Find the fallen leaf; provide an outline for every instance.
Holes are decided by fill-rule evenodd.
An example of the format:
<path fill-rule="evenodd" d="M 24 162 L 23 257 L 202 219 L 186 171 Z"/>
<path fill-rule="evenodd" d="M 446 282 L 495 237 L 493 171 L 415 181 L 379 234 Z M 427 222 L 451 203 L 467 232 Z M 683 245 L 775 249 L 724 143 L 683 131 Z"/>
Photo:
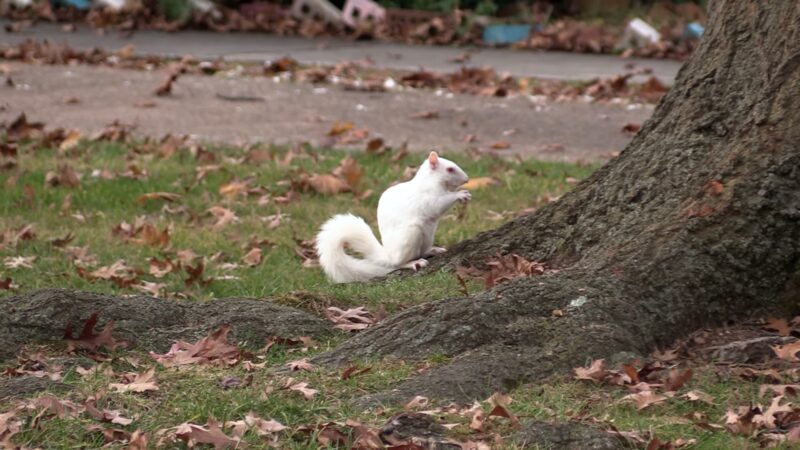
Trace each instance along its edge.
<path fill-rule="evenodd" d="M 498 141 L 492 144 L 491 144 L 490 148 L 496 150 L 503 150 L 508 149 L 512 146 L 511 145 L 508 141 Z"/>
<path fill-rule="evenodd" d="M 143 194 L 136 199 L 139 204 L 143 204 L 151 200 L 163 200 L 169 202 L 175 202 L 180 201 L 183 197 L 179 194 L 167 192 L 152 192 Z"/>
<path fill-rule="evenodd" d="M 437 110 L 427 110 L 429 111 L 425 111 L 414 113 L 409 116 L 410 118 L 421 119 L 434 119 L 439 118 L 439 111 Z"/>
<path fill-rule="evenodd" d="M 72 332 L 72 323 L 68 324 L 64 334 L 64 339 L 68 345 L 68 351 L 72 352 L 76 349 L 83 349 L 91 351 L 95 351 L 101 348 L 105 348 L 111 351 L 128 345 L 123 341 L 118 341 L 112 336 L 114 321 L 112 320 L 108 321 L 106 325 L 100 333 L 94 335 L 94 328 L 98 320 L 98 314 L 94 313 L 85 321 L 81 334 L 77 337 L 73 337 Z"/>
<path fill-rule="evenodd" d="M 358 366 L 350 366 L 344 370 L 341 376 L 341 380 L 346 380 L 357 376 L 365 374 L 371 371 L 372 367 L 358 368 Z"/>
<path fill-rule="evenodd" d="M 216 220 L 212 227 L 215 229 L 220 229 L 230 224 L 238 221 L 239 219 L 234 212 L 226 208 L 219 206 L 214 206 L 206 210 L 215 217 Z"/>
<path fill-rule="evenodd" d="M 332 126 L 328 133 L 328 136 L 338 136 L 343 134 L 353 129 L 353 123 L 349 122 L 342 122 L 336 121 Z"/>
<path fill-rule="evenodd" d="M 384 145 L 384 140 L 381 138 L 373 138 L 367 142 L 365 151 L 369 154 L 375 154 L 380 153 Z"/>
<path fill-rule="evenodd" d="M 229 449 L 239 449 L 246 448 L 247 444 L 236 438 L 229 437 L 222 431 L 217 423 L 210 418 L 205 426 L 203 426 L 187 422 L 180 425 L 175 429 L 175 436 L 186 443 L 188 447 L 192 448 L 199 444 L 212 444 L 216 450 Z"/>
<path fill-rule="evenodd" d="M 711 405 L 715 405 L 715 399 L 710 395 L 704 392 L 697 390 L 691 390 L 682 396 L 691 402 L 702 402 Z"/>
<path fill-rule="evenodd" d="M 795 362 L 800 361 L 800 359 L 797 358 L 796 353 L 800 351 L 800 341 L 788 344 L 772 346 L 772 348 L 777 357 L 784 360 Z"/>
<path fill-rule="evenodd" d="M 109 384 L 108 388 L 119 392 L 134 392 L 138 393 L 150 391 L 155 391 L 159 389 L 155 380 L 155 369 L 152 368 L 143 373 L 130 373 L 126 375 L 125 383 L 113 383 Z"/>
<path fill-rule="evenodd" d="M 800 391 L 800 385 L 796 384 L 790 384 L 792 385 L 784 384 L 781 385 L 777 384 L 762 384 L 759 388 L 759 396 L 762 396 L 766 393 L 771 391 L 773 393 L 780 396 L 791 395 L 797 395 Z"/>
<path fill-rule="evenodd" d="M 244 379 L 234 376 L 226 377 L 220 380 L 219 384 L 223 389 L 242 388 L 247 387 L 251 385 L 253 380 L 253 376 L 249 375 Z"/>
<path fill-rule="evenodd" d="M 227 342 L 227 336 L 230 330 L 229 325 L 225 325 L 193 344 L 180 341 L 174 343 L 168 352 L 164 354 L 157 354 L 150 351 L 150 356 L 166 367 L 173 367 L 194 364 L 205 365 L 210 364 L 233 365 L 242 357 L 242 352 L 238 347 Z"/>
<path fill-rule="evenodd" d="M 588 367 L 582 367 L 574 368 L 575 375 L 575 379 L 584 380 L 588 380 L 597 383 L 603 380 L 608 375 L 608 371 L 604 369 L 604 359 L 599 359 L 597 360 L 593 360 Z"/>
<path fill-rule="evenodd" d="M 361 167 L 355 159 L 348 155 L 348 156 L 342 159 L 338 167 L 333 170 L 333 175 L 344 179 L 351 189 L 356 187 L 360 181 L 364 173 Z"/>
<path fill-rule="evenodd" d="M 307 358 L 289 362 L 287 365 L 291 371 L 311 371 L 315 369 L 315 366 L 309 362 Z"/>
<path fill-rule="evenodd" d="M 375 319 L 373 315 L 363 307 L 351 308 L 347 310 L 343 310 L 337 307 L 331 307 L 327 308 L 325 313 L 327 318 L 337 325 L 333 327 L 339 329 L 346 331 L 354 331 L 364 329 L 375 323 Z"/>
<path fill-rule="evenodd" d="M 622 132 L 633 134 L 637 133 L 640 129 L 642 124 L 630 122 L 625 124 L 622 128 Z"/>
<path fill-rule="evenodd" d="M 35 256 L 30 256 L 26 257 L 20 256 L 14 257 L 4 257 L 4 263 L 5 267 L 11 269 L 18 269 L 22 268 L 31 269 L 33 268 L 33 263 L 37 257 Z"/>
<path fill-rule="evenodd" d="M 254 267 L 258 265 L 262 262 L 262 253 L 260 247 L 254 247 L 242 258 L 242 262 L 243 262 L 249 267 Z"/>
<path fill-rule="evenodd" d="M 351 186 L 344 180 L 334 175 L 328 174 L 314 174 L 306 180 L 311 188 L 318 193 L 325 195 L 333 195 L 344 192 L 348 192 L 351 190 Z"/>
<path fill-rule="evenodd" d="M 636 404 L 638 410 L 644 409 L 652 405 L 660 403 L 665 401 L 669 398 L 667 396 L 655 394 L 651 391 L 645 391 L 637 393 L 630 394 L 622 398 L 627 399 L 633 400 Z"/>
<path fill-rule="evenodd" d="M 63 153 L 72 149 L 77 146 L 82 136 L 81 130 L 70 130 L 65 137 L 61 142 L 59 146 L 59 151 Z"/>
<path fill-rule="evenodd" d="M 693 373 L 691 367 L 681 372 L 677 369 L 670 370 L 668 375 L 668 379 L 664 383 L 664 392 L 673 392 L 679 390 L 687 381 L 691 379 Z"/>
<path fill-rule="evenodd" d="M 494 178 L 490 177 L 478 177 L 476 178 L 471 178 L 468 182 L 461 186 L 461 188 L 469 190 L 474 190 L 479 189 L 490 186 L 499 185 L 500 181 Z"/>
<path fill-rule="evenodd" d="M 143 293 L 148 294 L 154 297 L 159 297 L 165 290 L 167 285 L 164 283 L 160 283 L 144 281 L 141 281 L 137 284 L 131 285 L 131 288 Z"/>
<path fill-rule="evenodd" d="M 763 327 L 767 330 L 772 330 L 777 332 L 781 336 L 787 336 L 791 335 L 793 328 L 785 319 L 767 318 L 767 324 Z"/>
<path fill-rule="evenodd" d="M 296 382 L 291 378 L 287 380 L 287 381 L 284 387 L 286 389 L 298 392 L 302 394 L 306 400 L 310 400 L 320 391 L 313 389 L 309 388 L 307 382 Z"/>

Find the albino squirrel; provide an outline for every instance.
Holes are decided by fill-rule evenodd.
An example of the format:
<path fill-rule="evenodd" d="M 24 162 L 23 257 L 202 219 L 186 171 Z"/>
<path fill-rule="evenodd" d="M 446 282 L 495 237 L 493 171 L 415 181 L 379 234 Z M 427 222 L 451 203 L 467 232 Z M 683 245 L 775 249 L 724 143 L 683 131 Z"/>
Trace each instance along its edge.
<path fill-rule="evenodd" d="M 378 224 L 383 245 L 378 240 L 367 223 L 362 219 L 351 214 L 335 215 L 322 226 L 316 240 L 316 247 L 322 269 L 333 282 L 340 283 L 364 281 L 387 274 L 397 269 L 406 268 L 416 270 L 427 265 L 426 258 L 444 252 L 445 248 L 433 246 L 435 232 L 439 220 L 455 202 L 467 202 L 472 198 L 468 190 L 455 190 L 469 180 L 467 174 L 452 161 L 442 158 L 434 151 L 428 157 L 411 180 L 388 188 L 380 197 L 377 212 Z M 354 258 L 346 253 L 345 245 L 362 255 L 363 259 Z"/>

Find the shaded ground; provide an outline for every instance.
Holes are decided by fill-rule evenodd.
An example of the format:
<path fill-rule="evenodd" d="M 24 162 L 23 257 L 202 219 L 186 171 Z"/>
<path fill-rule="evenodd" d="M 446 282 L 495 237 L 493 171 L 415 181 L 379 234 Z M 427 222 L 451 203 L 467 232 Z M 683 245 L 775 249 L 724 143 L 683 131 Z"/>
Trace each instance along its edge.
<path fill-rule="evenodd" d="M 357 128 L 368 128 L 371 137 L 380 136 L 390 145 L 398 146 L 407 141 L 411 150 L 435 148 L 463 150 L 473 146 L 486 151 L 496 141 L 508 141 L 512 147 L 503 153 L 516 153 L 548 160 L 603 160 L 624 147 L 631 137 L 620 129 L 628 122 L 641 123 L 652 113 L 652 105 L 623 106 L 602 104 L 535 102 L 521 96 L 512 99 L 441 95 L 426 90 L 384 93 L 346 92 L 339 87 L 275 82 L 269 79 L 186 76 L 179 79 L 171 97 L 155 97 L 153 92 L 164 80 L 166 74 L 82 66 L 44 66 L 9 64 L 15 87 L 2 86 L 0 120 L 10 120 L 21 112 L 53 126 L 98 130 L 114 119 L 137 125 L 137 132 L 148 135 L 189 134 L 214 141 L 262 141 L 280 143 L 304 141 L 325 145 L 327 132 L 335 121 L 352 121 Z M 440 112 L 437 119 L 411 118 L 413 114 L 434 110 Z M 467 135 L 477 135 L 478 142 L 466 143 Z M 80 103 L 66 104 L 64 98 L 76 97 Z M 352 147 L 363 148 L 365 142 L 356 142 Z M 219 95 L 238 99 L 222 99 Z"/>
<path fill-rule="evenodd" d="M 199 58 L 220 58 L 261 62 L 289 55 L 305 64 L 337 64 L 345 61 L 370 58 L 380 67 L 405 70 L 425 69 L 439 71 L 451 71 L 459 67 L 451 59 L 465 52 L 464 48 L 441 46 L 419 46 L 370 41 L 352 41 L 341 39 L 308 39 L 278 36 L 260 33 L 218 33 L 198 31 L 182 31 L 178 33 L 168 33 L 153 31 L 140 31 L 124 37 L 114 31 L 102 35 L 86 26 L 79 26 L 75 33 L 64 33 L 58 25 L 41 24 L 20 33 L 10 34 L 0 29 L 0 44 L 14 44 L 30 38 L 46 39 L 80 49 L 95 48 L 116 49 L 132 43 L 139 54 L 179 57 L 189 54 Z M 473 53 L 468 65 L 479 67 L 488 66 L 513 75 L 563 80 L 584 80 L 597 77 L 604 78 L 624 72 L 628 63 L 653 69 L 655 75 L 664 82 L 671 83 L 682 63 L 675 61 L 632 58 L 626 59 L 611 55 L 594 55 L 554 52 L 519 51 L 507 49 L 482 49 Z M 10 22 L 0 21 L 3 25 Z"/>

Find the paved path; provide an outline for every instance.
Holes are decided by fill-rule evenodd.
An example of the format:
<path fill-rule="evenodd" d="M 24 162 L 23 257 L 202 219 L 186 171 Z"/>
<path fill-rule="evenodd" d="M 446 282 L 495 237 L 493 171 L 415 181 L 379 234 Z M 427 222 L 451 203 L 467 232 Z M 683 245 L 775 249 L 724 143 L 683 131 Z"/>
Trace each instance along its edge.
<path fill-rule="evenodd" d="M 194 135 L 207 140 L 235 143 L 240 141 L 327 143 L 326 134 L 334 121 L 352 121 L 357 128 L 366 128 L 372 137 L 379 136 L 395 148 L 406 141 L 411 150 L 425 151 L 434 148 L 456 151 L 474 147 L 485 151 L 495 142 L 506 139 L 512 146 L 501 154 L 520 154 L 549 160 L 594 161 L 602 160 L 621 150 L 631 137 L 620 130 L 627 122 L 642 122 L 652 114 L 652 106 L 640 105 L 632 109 L 621 105 L 588 104 L 580 101 L 565 103 L 535 103 L 524 95 L 506 99 L 461 95 L 436 95 L 432 90 L 407 90 L 400 92 L 370 93 L 346 91 L 335 85 L 316 86 L 304 83 L 275 82 L 267 77 L 224 78 L 198 75 L 181 77 L 174 86 L 172 97 L 155 97 L 152 92 L 164 79 L 165 73 L 85 66 L 46 66 L 10 63 L 11 75 L 16 87 L 0 86 L 0 121 L 7 121 L 24 111 L 31 120 L 44 121 L 49 125 L 95 131 L 115 119 L 136 125 L 138 133 L 157 137 L 168 133 Z M 411 118 L 414 113 L 439 110 L 439 118 L 428 119 Z M 219 96 L 253 97 L 258 101 L 231 101 Z M 77 97 L 80 103 L 65 104 L 66 97 Z M 477 135 L 478 142 L 466 143 L 467 135 Z M 365 148 L 362 141 L 351 145 L 355 148 Z M 142 107 L 142 103 L 155 103 L 152 107 Z"/>
<path fill-rule="evenodd" d="M 217 33 L 198 31 L 184 31 L 173 33 L 141 31 L 127 38 L 112 32 L 102 36 L 84 25 L 72 33 L 64 33 L 58 25 L 40 24 L 21 33 L 10 34 L 0 30 L 0 45 L 17 43 L 29 38 L 46 39 L 56 42 L 66 42 L 77 48 L 99 47 L 113 50 L 128 44 L 135 44 L 137 53 L 168 56 L 191 55 L 200 58 L 214 58 L 221 57 L 233 60 L 264 61 L 288 55 L 303 63 L 335 64 L 344 61 L 370 58 L 379 66 L 394 69 L 415 70 L 421 68 L 437 71 L 451 71 L 459 67 L 449 59 L 464 52 L 464 48 L 448 47 L 417 46 L 369 41 L 351 41 L 339 39 L 307 39 L 292 37 L 283 37 L 260 33 Z M 584 80 L 615 75 L 625 71 L 625 65 L 629 63 L 653 69 L 656 76 L 668 83 L 672 82 L 681 64 L 675 61 L 648 59 L 625 59 L 611 55 L 597 55 L 556 52 L 540 52 L 505 49 L 480 49 L 473 54 L 469 66 L 490 66 L 499 72 L 506 72 L 512 75 L 568 80 Z M 0 20 L 0 28 L 6 23 Z"/>

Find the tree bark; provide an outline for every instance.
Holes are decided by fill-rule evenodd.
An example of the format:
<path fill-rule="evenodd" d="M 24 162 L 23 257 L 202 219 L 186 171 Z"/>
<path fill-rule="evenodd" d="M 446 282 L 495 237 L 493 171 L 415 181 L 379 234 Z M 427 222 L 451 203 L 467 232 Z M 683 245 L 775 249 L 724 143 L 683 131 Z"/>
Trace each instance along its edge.
<path fill-rule="evenodd" d="M 544 263 L 559 272 L 509 282 L 474 296 L 433 302 L 406 310 L 318 358 L 317 362 L 335 364 L 352 359 L 386 356 L 411 359 L 439 353 L 453 357 L 451 361 L 405 382 L 394 391 L 377 395 L 375 400 L 399 400 L 417 394 L 465 402 L 580 365 L 591 359 L 644 355 L 658 346 L 666 346 L 690 330 L 749 314 L 757 310 L 796 309 L 800 297 L 795 287 L 800 265 L 800 2 L 759 2 L 751 0 L 718 0 L 711 3 L 709 23 L 700 47 L 679 72 L 675 85 L 661 101 L 653 115 L 623 152 L 557 202 L 459 245 L 446 254 L 438 266 L 475 265 L 498 253 L 516 253 Z M 564 317 L 552 317 L 555 309 L 564 310 Z"/>

